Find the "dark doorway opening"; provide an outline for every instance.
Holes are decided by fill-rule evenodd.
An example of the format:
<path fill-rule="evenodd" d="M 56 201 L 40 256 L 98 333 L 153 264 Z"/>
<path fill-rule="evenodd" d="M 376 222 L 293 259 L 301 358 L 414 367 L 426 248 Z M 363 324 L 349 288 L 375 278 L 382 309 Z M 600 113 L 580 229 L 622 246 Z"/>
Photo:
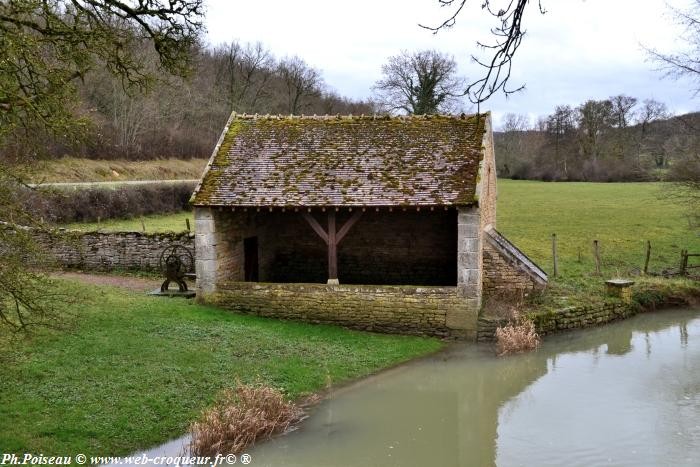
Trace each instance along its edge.
<path fill-rule="evenodd" d="M 244 281 L 257 282 L 259 278 L 258 243 L 258 238 L 256 235 L 255 237 L 244 238 Z"/>

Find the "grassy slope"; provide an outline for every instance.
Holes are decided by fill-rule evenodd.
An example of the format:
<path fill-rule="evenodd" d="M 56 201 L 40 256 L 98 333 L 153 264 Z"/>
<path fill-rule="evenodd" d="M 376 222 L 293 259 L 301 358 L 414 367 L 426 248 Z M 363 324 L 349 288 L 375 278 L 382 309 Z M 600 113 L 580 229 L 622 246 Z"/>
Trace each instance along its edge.
<path fill-rule="evenodd" d="M 592 240 L 599 239 L 604 277 L 629 274 L 633 270 L 643 268 L 647 239 L 652 243 L 650 270 L 657 272 L 665 268 L 678 266 L 681 248 L 700 252 L 700 237 L 689 228 L 684 207 L 662 199 L 662 183 L 550 183 L 523 181 L 499 180 L 498 229 L 548 272 L 552 272 L 551 233 L 557 233 L 560 278 L 553 281 L 553 293 L 561 295 L 579 295 L 602 289 L 602 280 L 592 275 L 594 268 Z M 583 260 L 577 262 L 579 249 Z"/>
<path fill-rule="evenodd" d="M 76 158 L 64 158 L 56 160 L 48 161 L 32 173 L 31 181 L 36 183 L 43 182 L 81 182 L 137 180 L 199 179 L 206 165 L 207 159 L 192 159 L 188 160 L 174 159 L 161 159 L 145 161 L 108 160 L 96 160 Z"/>
<path fill-rule="evenodd" d="M 63 285 L 70 295 L 81 297 L 72 309 L 75 316 L 70 321 L 73 331 L 69 333 L 43 331 L 26 340 L 11 341 L 0 333 L 0 421 L 0 452 L 25 452 L 62 454 L 89 453 L 101 455 L 122 454 L 153 445 L 182 434 L 201 409 L 211 403 L 215 394 L 223 388 L 232 386 L 237 377 L 246 382 L 257 380 L 282 388 L 293 398 L 321 389 L 329 381 L 338 382 L 368 374 L 390 365 L 439 349 L 442 344 L 435 339 L 382 335 L 351 331 L 335 327 L 286 322 L 236 315 L 181 299 L 162 299 L 106 288 L 97 288 L 67 283 Z"/>
<path fill-rule="evenodd" d="M 194 216 L 192 212 L 188 211 L 172 214 L 164 214 L 144 216 L 143 221 L 147 232 L 179 232 L 186 230 L 186 219 L 190 220 L 191 229 L 194 229 Z M 110 219 L 97 223 L 74 223 L 62 225 L 62 227 L 73 229 L 88 231 L 102 230 L 103 231 L 142 231 L 143 227 L 141 223 L 141 218 L 134 218 L 130 219 Z"/>

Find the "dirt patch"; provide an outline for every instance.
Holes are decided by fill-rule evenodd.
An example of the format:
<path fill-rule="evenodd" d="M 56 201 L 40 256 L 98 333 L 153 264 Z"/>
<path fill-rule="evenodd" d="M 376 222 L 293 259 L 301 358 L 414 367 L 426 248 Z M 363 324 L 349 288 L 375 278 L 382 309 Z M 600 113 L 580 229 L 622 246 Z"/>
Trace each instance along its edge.
<path fill-rule="evenodd" d="M 75 280 L 84 283 L 94 285 L 103 285 L 119 287 L 132 291 L 139 292 L 151 291 L 159 287 L 162 281 L 157 279 L 123 276 L 119 275 L 93 274 L 77 272 L 62 272 L 52 274 L 52 277 L 64 279 Z"/>

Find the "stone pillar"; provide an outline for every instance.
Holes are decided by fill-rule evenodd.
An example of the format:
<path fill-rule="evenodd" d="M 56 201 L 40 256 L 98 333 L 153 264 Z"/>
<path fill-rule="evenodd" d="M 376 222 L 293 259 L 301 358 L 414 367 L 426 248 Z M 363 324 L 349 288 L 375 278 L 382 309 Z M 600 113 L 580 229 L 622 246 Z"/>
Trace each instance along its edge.
<path fill-rule="evenodd" d="M 482 263 L 480 215 L 478 207 L 461 207 L 458 211 L 457 225 L 458 233 L 457 264 L 457 291 L 465 305 L 462 310 L 449 312 L 447 316 L 447 323 L 448 327 L 465 331 L 466 335 L 476 334 L 476 323 L 481 305 L 482 287 Z"/>
<path fill-rule="evenodd" d="M 198 293 L 207 293 L 215 291 L 216 287 L 217 271 L 216 232 L 216 225 L 214 215 L 211 208 L 195 207 L 195 255 L 196 285 Z"/>

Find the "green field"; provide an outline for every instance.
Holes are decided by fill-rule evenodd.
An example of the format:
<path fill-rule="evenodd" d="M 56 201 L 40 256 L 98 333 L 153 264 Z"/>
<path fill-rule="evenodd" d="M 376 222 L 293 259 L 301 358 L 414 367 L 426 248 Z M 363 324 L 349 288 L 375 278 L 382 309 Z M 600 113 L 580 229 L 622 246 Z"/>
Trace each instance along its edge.
<path fill-rule="evenodd" d="M 438 350 L 443 344 L 434 339 L 364 333 L 331 326 L 313 325 L 238 315 L 182 299 L 162 299 L 105 287 L 84 286 L 69 282 L 60 282 L 61 292 L 78 300 L 66 307 L 74 316 L 66 318 L 67 331 L 41 331 L 29 337 L 13 338 L 0 326 L 0 452 L 29 453 L 52 455 L 119 455 L 152 446 L 183 434 L 202 409 L 210 404 L 221 389 L 234 386 L 237 377 L 244 382 L 260 381 L 284 390 L 289 397 L 296 398 L 324 388 L 328 382 L 336 383 L 363 376 L 405 360 Z"/>
<path fill-rule="evenodd" d="M 593 240 L 599 240 L 602 260 L 607 271 L 613 272 L 615 268 L 642 267 L 647 239 L 652 242 L 651 267 L 655 269 L 677 264 L 681 248 L 700 251 L 700 238 L 697 231 L 690 229 L 685 207 L 663 199 L 662 183 L 553 183 L 501 180 L 499 184 L 498 229 L 507 236 L 547 270 L 551 271 L 551 235 L 556 232 L 561 266 L 564 273 L 569 269 L 578 269 L 578 253 L 580 249 L 585 271 L 592 262 Z"/>

